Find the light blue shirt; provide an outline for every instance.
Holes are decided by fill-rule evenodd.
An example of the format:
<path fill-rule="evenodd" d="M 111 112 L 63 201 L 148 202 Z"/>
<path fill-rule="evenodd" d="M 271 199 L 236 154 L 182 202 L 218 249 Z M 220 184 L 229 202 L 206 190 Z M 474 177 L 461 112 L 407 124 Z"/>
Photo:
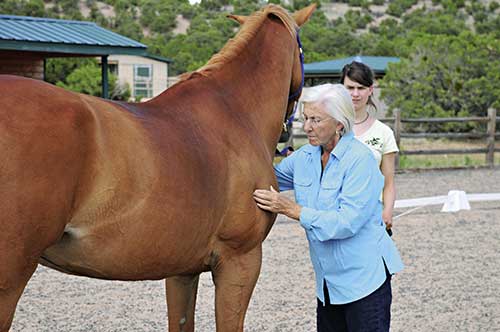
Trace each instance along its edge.
<path fill-rule="evenodd" d="M 316 295 L 324 304 L 323 281 L 327 285 L 331 304 L 340 304 L 349 303 L 367 296 L 381 286 L 386 278 L 384 261 L 391 275 L 403 269 L 403 265 L 395 244 L 386 232 L 382 217 L 382 204 L 379 199 L 384 184 L 384 180 L 372 152 L 362 143 L 355 139 L 351 132 L 343 136 L 334 149 L 322 174 L 321 159 L 321 150 L 319 146 L 306 145 L 285 159 L 275 167 L 280 190 L 295 190 L 295 200 L 301 206 L 300 223 L 305 230 L 309 242 L 310 256 L 316 276 Z"/>

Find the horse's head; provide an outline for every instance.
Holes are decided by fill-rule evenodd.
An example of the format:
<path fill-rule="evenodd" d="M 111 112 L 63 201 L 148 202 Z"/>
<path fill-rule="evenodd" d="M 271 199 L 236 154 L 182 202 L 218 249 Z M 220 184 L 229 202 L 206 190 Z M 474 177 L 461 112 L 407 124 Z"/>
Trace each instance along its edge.
<path fill-rule="evenodd" d="M 304 56 L 299 34 L 300 27 L 308 20 L 316 8 L 316 4 L 311 4 L 311 5 L 296 12 L 290 17 L 293 19 L 286 19 L 279 15 L 285 12 L 283 11 L 272 12 L 271 14 L 279 17 L 291 32 L 291 37 L 296 40 L 296 47 L 293 56 L 294 60 L 293 63 L 289 94 L 287 107 L 283 123 L 283 128 L 279 142 L 287 142 L 289 139 L 296 108 L 297 101 L 300 97 L 304 83 Z M 227 15 L 231 18 L 243 25 L 247 19 L 247 16 L 233 15 Z"/>

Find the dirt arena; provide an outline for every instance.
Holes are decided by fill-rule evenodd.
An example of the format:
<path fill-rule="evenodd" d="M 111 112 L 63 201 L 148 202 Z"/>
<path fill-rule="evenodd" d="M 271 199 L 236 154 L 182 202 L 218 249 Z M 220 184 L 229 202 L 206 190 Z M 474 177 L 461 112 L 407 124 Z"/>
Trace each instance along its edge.
<path fill-rule="evenodd" d="M 405 270 L 393 278 L 392 331 L 426 332 L 431 331 L 500 331 L 500 201 L 470 203 L 472 210 L 453 213 L 440 213 L 441 206 L 426 207 L 395 220 L 394 237 L 406 266 Z M 163 281 L 135 282 L 111 282 L 68 276 L 39 266 L 29 284 L 18 306 L 12 329 L 15 332 L 65 332 L 166 331 L 166 308 Z M 248 310 L 245 331 L 294 331 L 315 331 L 315 300 L 313 271 L 309 260 L 307 243 L 301 227 L 291 220 L 280 216 L 264 245 L 264 259 L 261 274 Z M 447 171 L 430 171 L 418 173 L 398 174 L 396 178 L 399 199 L 443 195 L 454 188 L 469 193 L 500 193 L 500 169 L 492 169 Z M 207 272 L 201 276 L 196 317 L 197 331 L 215 331 L 213 288 L 210 276 Z M 398 215 L 406 210 L 397 210 Z"/>

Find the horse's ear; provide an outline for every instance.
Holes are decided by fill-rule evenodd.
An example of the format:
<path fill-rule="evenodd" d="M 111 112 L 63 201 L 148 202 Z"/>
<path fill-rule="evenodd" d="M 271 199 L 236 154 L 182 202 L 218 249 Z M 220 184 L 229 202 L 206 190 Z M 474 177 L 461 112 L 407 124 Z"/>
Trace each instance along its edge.
<path fill-rule="evenodd" d="M 239 23 L 241 25 L 243 25 L 245 22 L 247 18 L 247 16 L 245 16 L 229 14 L 227 17 L 232 19 Z"/>
<path fill-rule="evenodd" d="M 317 5 L 314 3 L 304 8 L 298 11 L 297 11 L 292 15 L 294 19 L 299 27 L 306 23 L 312 14 L 316 9 Z"/>

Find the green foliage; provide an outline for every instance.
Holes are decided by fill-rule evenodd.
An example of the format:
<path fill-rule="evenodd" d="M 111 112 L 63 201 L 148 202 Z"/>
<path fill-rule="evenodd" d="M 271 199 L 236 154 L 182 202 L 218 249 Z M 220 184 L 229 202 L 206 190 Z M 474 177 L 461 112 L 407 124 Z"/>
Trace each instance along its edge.
<path fill-rule="evenodd" d="M 142 8 L 140 19 L 141 26 L 150 28 L 153 33 L 158 33 L 160 34 L 169 31 L 176 26 L 176 11 L 175 9 L 176 5 L 175 1 L 155 0 L 145 0 L 142 4 L 141 8 Z"/>
<path fill-rule="evenodd" d="M 4 14 L 15 15 L 27 16 L 40 17 L 51 17 L 50 13 L 45 12 L 44 4 L 43 0 L 2 0 L 0 3 L 0 13 Z"/>
<path fill-rule="evenodd" d="M 232 0 L 231 2 L 234 7 L 233 13 L 237 13 L 240 15 L 248 15 L 259 9 L 261 6 L 258 1 L 252 0 Z"/>
<path fill-rule="evenodd" d="M 138 23 L 138 9 L 130 7 L 123 10 L 117 11 L 115 18 L 109 18 L 107 27 L 118 33 L 126 36 L 133 39 L 138 40 L 143 39 L 143 34 L 141 26 Z"/>
<path fill-rule="evenodd" d="M 500 5 L 496 2 L 491 2 L 488 8 L 482 4 L 474 3 L 470 5 L 467 9 L 474 18 L 476 31 L 481 34 L 494 33 L 500 39 L 500 17 L 496 14 L 496 10 Z"/>
<path fill-rule="evenodd" d="M 320 11 L 315 15 L 311 19 L 305 26 L 301 28 L 301 38 L 305 51 L 305 62 L 320 61 L 330 59 L 336 57 L 352 55 L 352 52 L 357 53 L 361 46 L 357 40 L 352 27 L 342 19 L 330 23 Z"/>
<path fill-rule="evenodd" d="M 319 5 L 320 5 L 321 1 L 319 0 L 294 0 L 293 3 L 293 8 L 290 9 L 294 10 L 298 10 L 310 5 L 310 4 L 315 3 Z"/>
<path fill-rule="evenodd" d="M 63 88 L 77 92 L 83 93 L 95 96 L 101 96 L 101 85 L 100 79 L 101 75 L 99 67 L 94 65 L 89 64 L 82 67 L 75 69 L 66 79 L 67 83 L 59 82 L 56 85 Z"/>
<path fill-rule="evenodd" d="M 485 116 L 486 110 L 494 104 L 500 97 L 500 91 L 497 87 L 500 83 L 500 41 L 492 35 L 476 35 L 470 32 L 464 32 L 458 36 L 432 35 L 424 35 L 415 39 L 408 50 L 412 50 L 398 64 L 390 64 L 388 73 L 381 82 L 382 89 L 382 97 L 390 106 L 391 110 L 397 108 L 401 110 L 405 117 L 447 117 L 472 115 L 479 116 Z M 456 130 L 471 129 L 471 125 L 446 124 L 416 127 L 412 129 L 432 131 L 443 129 L 448 130 Z"/>
<path fill-rule="evenodd" d="M 57 1 L 53 9 L 52 10 L 60 15 L 64 16 L 66 19 L 77 20 L 83 20 L 84 18 L 80 11 L 79 6 L 79 0 L 60 0 L 58 1 Z"/>
<path fill-rule="evenodd" d="M 66 82 L 59 81 L 56 85 L 63 88 L 76 92 L 82 93 L 95 96 L 102 96 L 101 69 L 96 63 L 88 63 L 85 65 L 77 68 L 66 77 Z M 108 74 L 110 95 L 111 99 L 128 100 L 130 97 L 130 89 L 127 87 L 122 87 L 117 84 L 117 77 L 109 72 Z"/>
<path fill-rule="evenodd" d="M 364 29 L 368 23 L 369 23 L 373 20 L 371 16 L 367 14 L 363 14 L 361 11 L 355 10 L 351 10 L 347 11 L 344 17 L 347 24 L 353 29 Z"/>
<path fill-rule="evenodd" d="M 234 28 L 237 27 L 237 23 L 220 15 L 216 15 L 208 13 L 204 13 L 196 16 L 192 21 L 189 29 L 186 35 L 180 34 L 173 37 L 168 40 L 164 48 L 161 49 L 161 55 L 175 59 L 170 68 L 171 72 L 175 75 L 189 70 L 193 70 L 198 68 L 208 61 L 212 55 L 218 52 L 227 41 L 227 40 L 233 36 L 235 32 Z"/>
<path fill-rule="evenodd" d="M 387 9 L 387 13 L 394 16 L 399 17 L 401 17 L 405 11 L 412 7 L 412 6 L 418 2 L 417 0 L 393 0 L 395 1 L 391 1 Z"/>
<path fill-rule="evenodd" d="M 489 11 L 492 12 L 493 12 L 499 8 L 500 8 L 500 3 L 496 1 L 492 1 L 491 3 L 490 1 L 489 7 Z"/>
<path fill-rule="evenodd" d="M 427 13 L 422 9 L 415 11 L 412 13 L 403 17 L 402 29 L 405 31 L 415 31 L 421 33 L 435 34 L 456 35 L 467 29 L 465 22 L 465 17 L 458 13 L 453 14 L 446 12 L 438 11 Z"/>
<path fill-rule="evenodd" d="M 97 60 L 93 58 L 49 58 L 46 62 L 45 80 L 50 83 L 55 84 L 58 82 L 65 82 L 68 75 L 76 69 L 80 67 L 88 65 L 92 65 L 97 66 Z"/>
<path fill-rule="evenodd" d="M 368 1 L 366 0 L 349 0 L 348 3 L 350 6 L 357 7 L 366 7 L 368 3 Z"/>

